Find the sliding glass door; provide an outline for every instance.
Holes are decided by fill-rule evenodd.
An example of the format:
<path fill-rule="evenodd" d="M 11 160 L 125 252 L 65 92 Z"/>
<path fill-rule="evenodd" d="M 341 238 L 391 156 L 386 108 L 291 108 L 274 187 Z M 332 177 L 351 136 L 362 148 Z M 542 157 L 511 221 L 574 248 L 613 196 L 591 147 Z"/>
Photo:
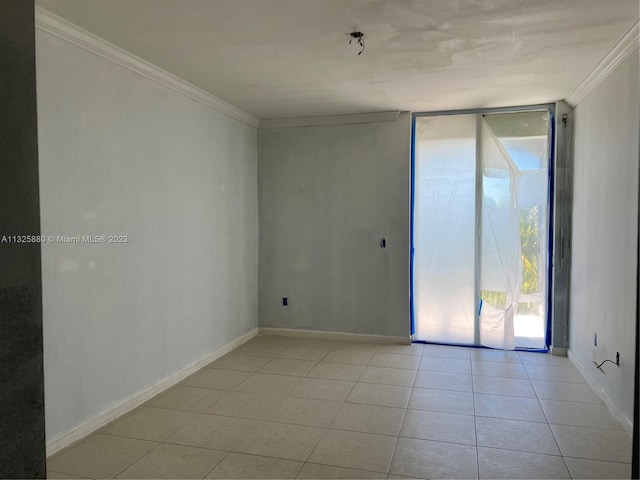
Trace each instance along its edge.
<path fill-rule="evenodd" d="M 502 349 L 525 348 L 544 348 L 546 327 L 546 297 L 548 216 L 549 111 L 527 111 L 515 113 L 472 114 L 416 117 L 414 140 L 413 285 L 414 339 L 432 342 L 465 345 L 479 345 Z"/>

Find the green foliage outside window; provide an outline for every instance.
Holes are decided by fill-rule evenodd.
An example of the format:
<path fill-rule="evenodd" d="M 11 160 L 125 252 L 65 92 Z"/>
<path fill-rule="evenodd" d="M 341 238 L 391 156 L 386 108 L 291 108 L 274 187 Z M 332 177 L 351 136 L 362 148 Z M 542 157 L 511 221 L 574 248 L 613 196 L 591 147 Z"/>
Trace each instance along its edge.
<path fill-rule="evenodd" d="M 540 209 L 538 205 L 527 209 L 521 209 L 519 213 L 520 221 L 521 257 L 523 275 L 521 293 L 526 294 L 534 294 L 539 292 L 539 256 L 540 246 L 539 229 L 540 223 L 539 219 L 540 215 Z M 506 309 L 506 292 L 486 290 L 481 290 L 481 296 L 482 300 L 499 309 Z M 517 313 L 521 314 L 534 313 L 538 313 L 538 302 L 523 302 L 518 304 Z"/>

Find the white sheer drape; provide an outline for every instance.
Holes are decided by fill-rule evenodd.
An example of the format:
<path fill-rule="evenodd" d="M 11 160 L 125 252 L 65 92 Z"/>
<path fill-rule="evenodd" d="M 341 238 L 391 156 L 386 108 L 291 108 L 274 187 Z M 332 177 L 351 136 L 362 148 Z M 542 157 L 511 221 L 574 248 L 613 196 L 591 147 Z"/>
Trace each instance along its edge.
<path fill-rule="evenodd" d="M 475 284 L 476 156 L 476 115 L 455 115 L 457 116 L 425 117 L 416 119 L 414 217 L 414 308 L 415 338 L 434 342 L 470 345 L 474 343 L 475 316 L 477 311 Z"/>
<path fill-rule="evenodd" d="M 439 343 L 477 345 L 503 349 L 514 349 L 514 320 L 522 279 L 519 220 L 518 191 L 521 175 L 518 167 L 484 120 L 476 114 L 416 118 L 414 197 L 414 304 L 415 338 Z"/>
<path fill-rule="evenodd" d="M 518 167 L 492 131 L 486 121 L 482 119 L 480 127 L 480 161 L 482 172 L 482 203 L 480 207 L 482 214 L 480 252 L 480 289 L 482 301 L 479 319 L 479 345 L 503 349 L 515 349 L 514 321 L 522 280 L 522 271 L 518 191 L 521 176 Z"/>

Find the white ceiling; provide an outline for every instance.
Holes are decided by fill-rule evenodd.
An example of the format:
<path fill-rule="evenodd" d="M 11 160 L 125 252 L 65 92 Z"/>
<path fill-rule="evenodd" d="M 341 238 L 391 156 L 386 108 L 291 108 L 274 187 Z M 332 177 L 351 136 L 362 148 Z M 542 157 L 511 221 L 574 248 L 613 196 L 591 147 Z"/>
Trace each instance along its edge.
<path fill-rule="evenodd" d="M 638 18 L 638 0 L 37 0 L 38 4 L 120 47 L 263 119 L 397 110 L 428 111 L 545 103 L 568 97 Z M 360 57 L 357 45 L 349 45 L 349 31 L 364 31 L 366 48 Z"/>

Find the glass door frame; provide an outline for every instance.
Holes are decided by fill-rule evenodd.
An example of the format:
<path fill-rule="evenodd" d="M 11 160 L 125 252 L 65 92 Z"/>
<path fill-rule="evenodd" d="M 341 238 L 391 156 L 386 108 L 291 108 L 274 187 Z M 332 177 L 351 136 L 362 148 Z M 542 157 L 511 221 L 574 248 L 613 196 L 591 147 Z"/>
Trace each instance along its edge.
<path fill-rule="evenodd" d="M 546 322 L 544 343 L 547 348 L 541 349 L 526 349 L 516 347 L 516 350 L 537 351 L 547 352 L 550 344 L 551 336 L 551 307 L 553 287 L 553 270 L 552 265 L 553 253 L 554 207 L 555 175 L 555 103 L 538 104 L 509 107 L 488 108 L 457 110 L 421 112 L 412 113 L 410 160 L 410 256 L 410 331 L 412 338 L 415 332 L 414 285 L 414 267 L 415 181 L 415 154 L 416 132 L 416 119 L 422 117 L 429 117 L 470 114 L 478 115 L 504 113 L 518 113 L 534 111 L 545 111 L 549 113 L 549 131 L 548 168 L 547 217 L 548 233 L 546 267 L 546 291 L 544 295 L 546 299 L 545 312 L 545 318 Z M 430 343 L 418 340 L 419 343 Z"/>

